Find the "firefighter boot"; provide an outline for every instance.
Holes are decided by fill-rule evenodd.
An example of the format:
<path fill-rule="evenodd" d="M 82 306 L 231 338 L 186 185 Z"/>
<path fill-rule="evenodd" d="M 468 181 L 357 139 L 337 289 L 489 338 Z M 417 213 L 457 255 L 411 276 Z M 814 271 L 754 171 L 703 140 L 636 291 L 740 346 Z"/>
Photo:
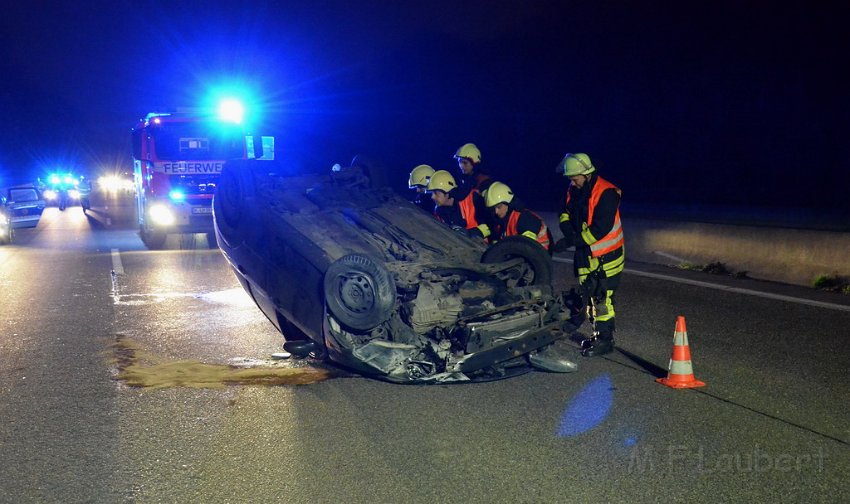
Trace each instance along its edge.
<path fill-rule="evenodd" d="M 613 332 L 606 331 L 598 334 L 591 339 L 584 340 L 581 345 L 582 349 L 581 352 L 582 356 L 589 357 L 604 355 L 612 352 L 614 348 L 614 343 Z"/>

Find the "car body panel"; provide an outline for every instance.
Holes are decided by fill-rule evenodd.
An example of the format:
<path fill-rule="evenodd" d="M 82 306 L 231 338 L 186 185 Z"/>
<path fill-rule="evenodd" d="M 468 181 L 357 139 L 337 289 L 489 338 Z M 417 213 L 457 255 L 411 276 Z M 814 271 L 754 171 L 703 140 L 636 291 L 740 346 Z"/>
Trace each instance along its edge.
<path fill-rule="evenodd" d="M 24 228 L 37 226 L 46 204 L 36 188 L 31 186 L 18 186 L 6 188 L 4 192 L 7 201 L 6 206 L 11 217 L 14 228 Z"/>

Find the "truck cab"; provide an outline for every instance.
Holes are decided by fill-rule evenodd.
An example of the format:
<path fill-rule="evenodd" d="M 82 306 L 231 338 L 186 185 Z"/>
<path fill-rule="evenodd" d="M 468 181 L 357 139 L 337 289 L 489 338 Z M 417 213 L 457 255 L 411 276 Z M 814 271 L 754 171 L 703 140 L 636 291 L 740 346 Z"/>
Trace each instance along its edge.
<path fill-rule="evenodd" d="M 213 233 L 212 212 L 211 203 L 219 177 L 226 162 L 232 159 L 244 159 L 246 155 L 245 135 L 240 125 L 223 121 L 214 116 L 196 112 L 150 113 L 137 124 L 132 133 L 137 215 L 141 238 L 148 248 L 155 249 L 163 247 L 168 233 Z"/>

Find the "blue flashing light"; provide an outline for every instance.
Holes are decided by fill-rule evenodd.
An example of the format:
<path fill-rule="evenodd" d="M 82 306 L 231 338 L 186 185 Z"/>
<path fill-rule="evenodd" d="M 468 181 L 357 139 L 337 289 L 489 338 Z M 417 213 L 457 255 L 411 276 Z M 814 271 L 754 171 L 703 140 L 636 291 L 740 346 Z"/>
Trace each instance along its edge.
<path fill-rule="evenodd" d="M 243 104 L 238 100 L 231 98 L 227 98 L 220 101 L 218 107 L 218 116 L 222 121 L 240 124 L 244 117 L 245 110 Z"/>
<path fill-rule="evenodd" d="M 50 174 L 48 178 L 48 180 L 50 184 L 55 185 L 59 184 L 61 181 L 60 177 L 56 174 Z"/>
<path fill-rule="evenodd" d="M 179 202 L 183 201 L 186 199 L 186 195 L 183 191 L 177 190 L 173 190 L 169 192 L 169 197 L 172 201 Z"/>

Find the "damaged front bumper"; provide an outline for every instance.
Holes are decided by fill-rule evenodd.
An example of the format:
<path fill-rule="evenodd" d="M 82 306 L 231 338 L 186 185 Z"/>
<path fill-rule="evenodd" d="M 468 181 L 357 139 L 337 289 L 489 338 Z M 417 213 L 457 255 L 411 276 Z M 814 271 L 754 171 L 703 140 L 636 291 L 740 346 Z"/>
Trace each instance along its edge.
<path fill-rule="evenodd" d="M 546 357 L 545 351 L 578 329 L 571 322 L 553 316 L 563 313 L 559 306 L 543 312 L 522 313 L 520 317 L 487 323 L 479 320 L 462 320 L 450 331 L 438 331 L 403 342 L 389 340 L 383 336 L 390 333 L 387 328 L 380 327 L 366 335 L 349 332 L 338 323 L 331 314 L 326 313 L 324 327 L 325 344 L 330 359 L 361 373 L 395 383 L 441 383 L 487 381 L 514 374 L 517 367 L 534 368 L 555 372 L 571 372 L 576 370 L 577 365 L 562 356 Z M 506 325 L 515 325 L 511 330 L 498 332 Z"/>

